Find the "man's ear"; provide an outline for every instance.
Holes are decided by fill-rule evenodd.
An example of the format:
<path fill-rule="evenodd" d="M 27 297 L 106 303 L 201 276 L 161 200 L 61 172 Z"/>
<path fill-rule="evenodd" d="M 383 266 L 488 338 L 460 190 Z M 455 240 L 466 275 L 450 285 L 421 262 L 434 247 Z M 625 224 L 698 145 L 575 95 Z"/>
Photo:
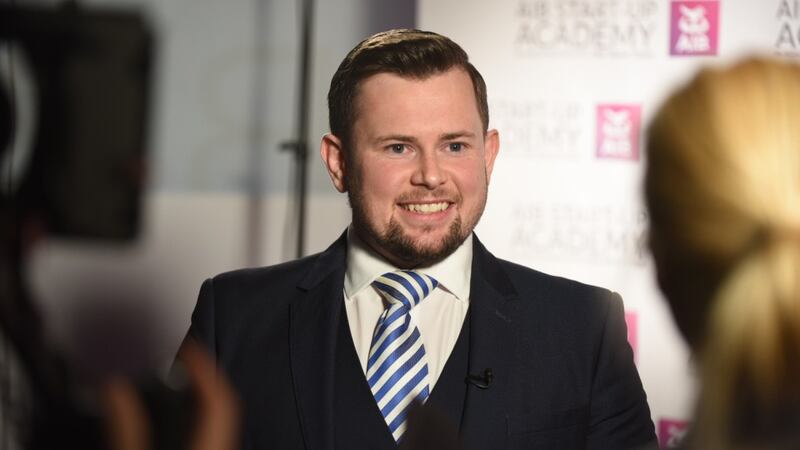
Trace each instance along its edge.
<path fill-rule="evenodd" d="M 484 141 L 484 154 L 487 182 L 489 182 L 493 169 L 494 162 L 499 150 L 499 133 L 495 128 L 487 131 Z"/>
<path fill-rule="evenodd" d="M 341 140 L 334 135 L 329 133 L 323 136 L 320 147 L 320 153 L 329 175 L 335 188 L 342 193 L 346 191 L 346 168 L 344 151 Z"/>

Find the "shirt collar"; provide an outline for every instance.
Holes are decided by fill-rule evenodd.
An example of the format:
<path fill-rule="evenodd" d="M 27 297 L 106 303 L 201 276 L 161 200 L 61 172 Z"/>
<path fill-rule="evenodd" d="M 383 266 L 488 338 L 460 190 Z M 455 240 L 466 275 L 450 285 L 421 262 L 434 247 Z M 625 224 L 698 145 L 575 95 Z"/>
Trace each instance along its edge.
<path fill-rule="evenodd" d="M 347 299 L 351 299 L 359 292 L 370 285 L 378 276 L 398 269 L 366 245 L 356 234 L 350 226 L 347 232 L 347 265 L 344 283 L 344 288 Z M 468 302 L 470 287 L 473 248 L 472 243 L 472 235 L 471 233 L 463 243 L 451 254 L 441 261 L 433 265 L 416 269 L 435 278 L 443 288 L 450 292 L 460 301 Z"/>

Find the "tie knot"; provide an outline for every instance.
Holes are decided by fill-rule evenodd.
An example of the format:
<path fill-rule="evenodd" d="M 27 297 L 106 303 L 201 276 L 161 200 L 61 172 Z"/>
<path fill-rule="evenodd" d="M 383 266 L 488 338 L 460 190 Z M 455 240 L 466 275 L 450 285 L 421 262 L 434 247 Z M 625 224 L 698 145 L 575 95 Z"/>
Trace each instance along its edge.
<path fill-rule="evenodd" d="M 413 271 L 396 271 L 386 273 L 377 278 L 372 284 L 379 292 L 383 297 L 393 305 L 398 304 L 402 304 L 409 310 L 415 306 L 431 292 L 436 288 L 439 282 L 429 275 Z"/>

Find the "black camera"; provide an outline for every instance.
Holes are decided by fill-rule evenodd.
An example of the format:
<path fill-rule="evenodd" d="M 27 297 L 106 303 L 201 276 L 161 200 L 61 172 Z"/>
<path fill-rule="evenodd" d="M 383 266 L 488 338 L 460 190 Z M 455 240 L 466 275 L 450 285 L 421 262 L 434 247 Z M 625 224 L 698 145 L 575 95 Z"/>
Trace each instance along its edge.
<path fill-rule="evenodd" d="M 59 357 L 45 342 L 23 280 L 24 259 L 20 255 L 19 218 L 35 216 L 49 235 L 111 241 L 126 241 L 135 238 L 139 228 L 142 192 L 144 184 L 153 50 L 153 35 L 142 15 L 133 11 L 84 9 L 70 3 L 58 9 L 0 3 L 0 49 L 15 68 L 0 78 L 0 152 L 3 174 L 17 173 L 16 179 L 2 182 L 2 263 L 0 302 L 0 330 L 12 343 L 29 376 L 34 393 L 33 448 L 103 448 L 103 413 L 82 403 L 75 385 L 68 382 Z M 178 449 L 186 446 L 193 422 L 193 398 L 190 383 L 181 380 L 177 369 L 169 382 L 153 376 L 138 379 L 137 387 L 151 420 L 152 449 Z M 31 86 L 23 99 L 19 86 Z M 36 112 L 23 117 L 22 110 Z M 9 166 L 24 161 L 24 167 Z M 23 135 L 30 139 L 14 139 Z"/>
<path fill-rule="evenodd" d="M 12 151 L 29 153 L 18 192 L 5 194 L 24 197 L 24 206 L 36 209 L 52 235 L 107 239 L 128 239 L 135 236 L 139 225 L 141 190 L 143 186 L 153 44 L 152 34 L 143 18 L 134 12 L 90 10 L 69 6 L 57 10 L 16 6 L 5 3 L 0 6 L 0 41 L 7 49 L 19 49 L 7 54 L 18 69 L 25 67 L 31 80 L 12 80 L 22 74 L 21 70 L 11 71 L 4 86 L 0 86 L 7 116 L 3 125 L 6 137 L 27 133 L 32 137 L 30 146 Z M 21 102 L 29 102 L 35 113 L 28 130 L 18 129 L 22 123 L 17 116 Z M 13 86 L 24 81 L 31 85 L 33 99 L 18 98 Z M 3 149 L 12 152 L 6 142 L 0 142 Z M 4 154 L 7 165 L 13 159 Z"/>

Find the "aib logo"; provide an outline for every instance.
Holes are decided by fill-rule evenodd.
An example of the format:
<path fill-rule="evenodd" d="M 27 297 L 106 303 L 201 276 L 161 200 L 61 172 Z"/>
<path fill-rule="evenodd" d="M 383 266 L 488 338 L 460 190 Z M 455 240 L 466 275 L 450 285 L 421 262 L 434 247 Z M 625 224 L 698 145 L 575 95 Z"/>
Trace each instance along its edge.
<path fill-rule="evenodd" d="M 711 55 L 716 55 L 718 46 L 719 4 L 718 0 L 708 0 L 704 1 L 672 1 L 671 8 L 670 54 L 678 56 Z"/>
<path fill-rule="evenodd" d="M 596 128 L 597 132 L 596 149 L 596 157 L 601 158 L 611 158 L 629 160 L 639 160 L 639 131 L 641 120 L 641 110 L 639 105 L 621 104 L 602 104 L 597 106 Z"/>
<path fill-rule="evenodd" d="M 634 361 L 638 360 L 637 356 L 638 354 L 638 315 L 634 312 L 626 312 L 624 316 L 627 328 L 627 340 L 633 351 L 634 357 Z"/>
<path fill-rule="evenodd" d="M 658 424 L 658 436 L 659 448 L 664 449 L 678 448 L 682 442 L 684 440 L 689 429 L 689 422 L 680 420 L 670 419 L 661 419 Z"/>

